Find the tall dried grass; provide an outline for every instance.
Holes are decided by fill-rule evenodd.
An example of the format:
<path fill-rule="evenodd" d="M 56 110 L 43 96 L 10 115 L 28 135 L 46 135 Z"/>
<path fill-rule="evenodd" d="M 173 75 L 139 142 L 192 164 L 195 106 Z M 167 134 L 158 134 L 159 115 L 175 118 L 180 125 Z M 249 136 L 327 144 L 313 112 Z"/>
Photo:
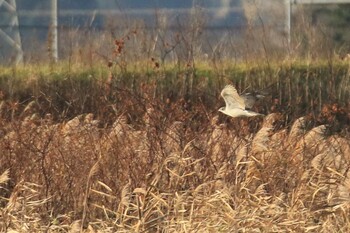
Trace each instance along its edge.
<path fill-rule="evenodd" d="M 180 107 L 169 109 L 167 114 L 161 107 L 144 108 L 144 115 L 138 124 L 130 124 L 127 113 L 116 115 L 114 124 L 104 125 L 92 114 L 84 114 L 65 122 L 57 122 L 46 118 L 34 117 L 35 108 L 31 102 L 22 114 L 30 114 L 21 121 L 3 121 L 1 128 L 4 132 L 0 142 L 1 160 L 0 192 L 2 209 L 0 213 L 2 231 L 96 232 L 101 231 L 134 232 L 189 232 L 193 231 L 216 232 L 290 231 L 294 232 L 307 231 L 335 232 L 347 231 L 350 227 L 346 218 L 350 208 L 348 194 L 350 151 L 349 135 L 329 133 L 328 125 L 320 125 L 310 129 L 303 118 L 296 120 L 290 129 L 283 127 L 285 119 L 281 114 L 272 113 L 262 121 L 258 119 L 226 119 L 213 113 L 207 113 L 201 108 L 187 114 Z M 202 121 L 199 128 L 192 122 L 196 114 L 209 114 L 209 120 Z M 184 114 L 179 122 L 173 116 Z"/>

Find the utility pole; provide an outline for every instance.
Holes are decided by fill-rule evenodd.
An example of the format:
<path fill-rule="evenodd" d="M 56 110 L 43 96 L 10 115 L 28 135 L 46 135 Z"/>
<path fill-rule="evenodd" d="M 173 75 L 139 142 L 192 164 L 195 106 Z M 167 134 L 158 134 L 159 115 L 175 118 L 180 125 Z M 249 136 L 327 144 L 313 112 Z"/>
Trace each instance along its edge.
<path fill-rule="evenodd" d="M 57 0 L 51 0 L 51 20 L 50 35 L 51 37 L 49 41 L 50 41 L 51 54 L 51 58 L 53 62 L 57 62 L 58 60 L 58 34 L 57 30 L 58 22 L 58 13 Z"/>
<path fill-rule="evenodd" d="M 16 53 L 15 64 L 18 64 L 23 62 L 23 53 L 20 34 L 19 28 L 19 24 L 17 11 L 16 2 L 15 0 L 0 0 L 0 8 L 4 8 L 7 12 L 8 17 L 1 18 L 7 27 L 3 29 L 0 28 L 0 39 L 4 40 L 6 42 L 14 49 Z"/>

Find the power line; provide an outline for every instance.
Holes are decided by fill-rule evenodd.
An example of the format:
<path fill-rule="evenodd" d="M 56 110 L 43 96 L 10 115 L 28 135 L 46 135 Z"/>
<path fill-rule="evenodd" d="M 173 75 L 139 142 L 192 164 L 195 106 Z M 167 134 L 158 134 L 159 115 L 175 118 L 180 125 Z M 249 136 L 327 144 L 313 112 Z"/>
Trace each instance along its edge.
<path fill-rule="evenodd" d="M 167 14 L 188 14 L 192 12 L 194 8 L 172 8 L 174 9 L 162 8 L 156 9 L 152 8 L 148 8 L 144 9 L 140 8 L 141 9 L 127 9 L 123 10 L 115 9 L 59 9 L 59 16 L 90 16 L 95 15 L 110 16 L 123 15 L 121 16 L 128 15 L 148 15 L 153 16 L 157 13 Z M 30 10 L 25 10 L 23 9 L 18 11 L 18 16 L 28 17 L 32 17 L 43 16 L 49 17 L 52 11 L 43 9 L 37 10 L 38 9 Z M 242 13 L 242 7 L 229 7 L 226 12 L 227 14 L 234 13 Z M 212 8 L 201 9 L 203 12 L 208 13 L 215 14 L 221 9 L 216 7 L 210 7 Z"/>
<path fill-rule="evenodd" d="M 291 0 L 291 3 L 294 4 L 346 4 L 350 3 L 350 0 Z"/>

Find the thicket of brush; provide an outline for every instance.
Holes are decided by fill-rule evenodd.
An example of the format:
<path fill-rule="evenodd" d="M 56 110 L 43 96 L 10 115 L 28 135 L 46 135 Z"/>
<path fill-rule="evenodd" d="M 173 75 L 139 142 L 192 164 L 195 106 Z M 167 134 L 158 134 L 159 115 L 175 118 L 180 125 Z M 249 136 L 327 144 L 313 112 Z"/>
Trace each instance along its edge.
<path fill-rule="evenodd" d="M 30 66 L 26 68 L 3 68 L 0 72 L 1 99 L 5 105 L 9 105 L 11 110 L 2 110 L 2 117 L 8 120 L 21 118 L 22 111 L 28 103 L 34 101 L 38 106 L 38 114 L 42 117 L 49 112 L 55 120 L 66 120 L 83 113 L 93 113 L 100 119 L 106 120 L 113 119 L 113 114 L 119 114 L 125 111 L 134 119 L 143 114 L 148 103 L 159 106 L 182 105 L 190 106 L 202 104 L 210 113 L 216 111 L 223 103 L 220 96 L 221 89 L 228 83 L 235 85 L 240 92 L 247 92 L 257 90 L 261 91 L 268 96 L 257 106 L 265 113 L 277 111 L 283 111 L 289 118 L 294 119 L 305 114 L 312 114 L 315 118 L 322 110 L 322 106 L 329 104 L 336 104 L 344 108 L 349 107 L 350 87 L 349 67 L 347 62 L 335 61 L 309 64 L 304 62 L 264 64 L 265 63 L 228 65 L 219 70 L 211 66 L 187 67 L 180 68 L 176 67 L 154 68 L 147 70 L 142 69 L 123 71 L 114 66 L 109 68 L 103 66 L 87 67 L 79 67 L 72 70 L 66 64 L 52 70 L 37 66 Z"/>

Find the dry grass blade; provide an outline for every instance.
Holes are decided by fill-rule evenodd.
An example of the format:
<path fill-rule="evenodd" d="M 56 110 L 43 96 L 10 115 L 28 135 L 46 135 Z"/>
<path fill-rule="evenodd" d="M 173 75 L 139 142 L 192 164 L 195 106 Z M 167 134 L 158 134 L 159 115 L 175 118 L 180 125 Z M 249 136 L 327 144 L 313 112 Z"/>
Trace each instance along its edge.
<path fill-rule="evenodd" d="M 127 207 L 128 207 L 130 203 L 131 188 L 131 184 L 129 181 L 123 188 L 121 192 L 121 202 L 120 202 L 122 206 Z"/>
<path fill-rule="evenodd" d="M 90 170 L 89 172 L 88 179 L 90 179 L 94 176 L 95 176 L 99 169 L 99 161 L 97 161 Z"/>
<path fill-rule="evenodd" d="M 269 141 L 270 132 L 272 131 L 272 128 L 266 127 L 261 128 L 259 131 L 255 136 L 252 142 L 252 152 L 256 153 L 259 152 L 264 152 L 268 151 L 268 146 L 267 142 Z"/>
<path fill-rule="evenodd" d="M 109 186 L 104 183 L 100 181 L 98 181 L 96 182 L 107 190 L 107 191 L 112 192 L 113 191 Z"/>
<path fill-rule="evenodd" d="M 350 180 L 348 176 L 343 183 L 343 184 L 338 187 L 338 191 L 340 200 L 343 202 L 350 204 Z"/>
<path fill-rule="evenodd" d="M 9 177 L 9 169 L 5 170 L 0 176 L 0 184 L 3 184 L 8 182 L 10 178 Z"/>
<path fill-rule="evenodd" d="M 311 164 L 312 167 L 320 172 L 322 172 L 322 170 L 325 165 L 326 164 L 322 163 L 323 160 L 325 156 L 322 152 L 322 154 L 320 154 L 316 156 L 312 159 Z"/>
<path fill-rule="evenodd" d="M 289 142 L 294 142 L 301 136 L 306 132 L 304 132 L 305 124 L 306 122 L 305 117 L 301 117 L 294 121 L 294 122 L 291 128 L 289 135 Z"/>
<path fill-rule="evenodd" d="M 326 131 L 326 127 L 325 125 L 322 125 L 318 126 L 309 131 L 301 140 L 305 147 L 310 148 L 314 146 L 319 143 L 323 138 L 324 140 L 324 132 Z"/>
<path fill-rule="evenodd" d="M 77 233 L 82 232 L 81 227 L 82 224 L 80 220 L 77 220 L 73 222 L 70 227 L 69 232 L 70 233 Z"/>
<path fill-rule="evenodd" d="M 86 189 L 83 204 L 83 209 L 81 223 L 81 232 L 83 229 L 83 227 L 85 223 L 87 212 L 88 206 L 88 202 L 89 196 L 91 189 L 91 180 L 94 175 L 98 172 L 100 160 L 98 160 L 92 167 L 89 172 L 88 179 L 87 178 Z"/>

